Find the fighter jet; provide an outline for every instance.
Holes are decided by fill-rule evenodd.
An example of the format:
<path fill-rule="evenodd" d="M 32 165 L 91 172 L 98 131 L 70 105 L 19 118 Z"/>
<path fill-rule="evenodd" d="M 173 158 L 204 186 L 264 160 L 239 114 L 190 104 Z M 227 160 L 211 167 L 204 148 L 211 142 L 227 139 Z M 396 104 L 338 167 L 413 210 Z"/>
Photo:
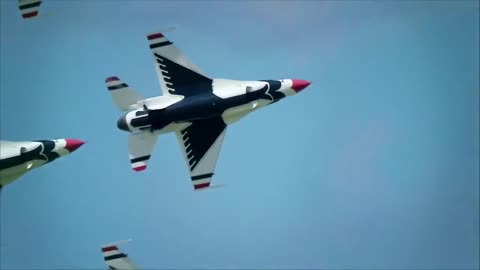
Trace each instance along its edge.
<path fill-rule="evenodd" d="M 163 95 L 151 98 L 145 99 L 124 82 L 115 76 L 106 79 L 106 85 L 116 106 L 121 111 L 126 113 L 117 120 L 117 127 L 121 130 L 130 132 L 128 140 L 128 149 L 131 166 L 135 172 L 145 170 L 158 135 L 174 131 L 178 141 L 190 174 L 194 190 L 202 190 L 209 187 L 219 153 L 226 131 L 227 126 L 239 120 L 252 112 L 289 96 L 295 95 L 311 84 L 309 81 L 298 79 L 262 80 L 243 81 L 208 77 L 196 66 L 169 40 L 162 33 L 158 32 L 147 36 Z"/>
<path fill-rule="evenodd" d="M 25 19 L 29 19 L 34 18 L 38 16 L 39 9 L 42 1 L 40 0 L 18 0 L 18 6 L 22 16 Z"/>
<path fill-rule="evenodd" d="M 120 252 L 117 245 L 126 241 L 119 241 L 115 243 L 108 244 L 102 247 L 102 252 L 104 259 L 105 263 L 109 270 L 115 270 L 119 269 L 132 270 L 138 269 L 133 262 L 129 259 L 127 254 Z"/>
<path fill-rule="evenodd" d="M 23 141 L 22 142 L 6 141 L 0 141 L 0 189 L 4 186 L 11 183 L 16 179 L 32 169 L 37 168 L 50 162 L 58 158 L 66 155 L 74 151 L 84 144 L 84 142 L 76 139 L 57 139 L 53 140 Z"/>

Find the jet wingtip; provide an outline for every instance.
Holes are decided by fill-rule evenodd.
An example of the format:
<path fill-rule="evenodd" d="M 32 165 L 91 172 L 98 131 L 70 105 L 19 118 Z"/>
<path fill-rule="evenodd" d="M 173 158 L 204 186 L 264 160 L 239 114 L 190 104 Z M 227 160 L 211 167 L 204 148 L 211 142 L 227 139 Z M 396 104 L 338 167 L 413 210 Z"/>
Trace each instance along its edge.
<path fill-rule="evenodd" d="M 108 77 L 105 81 L 106 83 L 114 81 L 118 81 L 119 79 L 119 78 L 115 76 L 110 76 L 112 77 Z"/>
<path fill-rule="evenodd" d="M 170 32 L 175 30 L 177 28 L 173 26 L 169 26 L 171 27 L 165 27 L 167 28 L 160 29 L 155 32 L 147 34 L 148 41 L 149 40 L 151 40 L 160 38 L 165 37 L 164 34 L 166 32 Z"/>
<path fill-rule="evenodd" d="M 133 167 L 133 170 L 137 172 L 138 172 L 142 171 L 146 169 L 146 165 L 141 165 L 143 166 Z"/>
<path fill-rule="evenodd" d="M 33 12 L 22 14 L 22 17 L 25 19 L 31 19 L 36 17 L 37 15 L 38 17 L 38 11 L 35 11 Z"/>
<path fill-rule="evenodd" d="M 202 187 L 200 187 L 194 186 L 194 191 L 204 191 L 214 189 L 220 188 L 224 187 L 224 184 L 210 185 L 210 183 L 207 183 L 209 184 Z"/>
<path fill-rule="evenodd" d="M 106 244 L 101 245 L 102 250 L 103 249 L 106 248 L 108 249 L 113 248 L 117 248 L 118 250 L 118 245 L 119 245 L 130 242 L 132 241 L 131 237 L 130 239 L 122 240 L 120 240 Z"/>
<path fill-rule="evenodd" d="M 162 33 L 158 32 L 150 34 L 147 36 L 148 40 L 150 40 L 164 37 L 164 35 Z"/>
<path fill-rule="evenodd" d="M 118 250 L 118 247 L 115 245 L 107 245 L 109 246 L 104 246 L 100 249 L 102 249 L 102 252 L 107 252 L 115 250 Z"/>

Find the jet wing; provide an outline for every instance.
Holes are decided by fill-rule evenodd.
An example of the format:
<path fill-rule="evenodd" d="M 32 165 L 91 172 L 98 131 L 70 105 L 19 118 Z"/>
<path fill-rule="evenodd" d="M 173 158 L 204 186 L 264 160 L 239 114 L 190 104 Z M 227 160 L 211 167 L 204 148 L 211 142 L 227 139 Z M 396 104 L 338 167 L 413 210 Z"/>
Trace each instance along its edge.
<path fill-rule="evenodd" d="M 149 132 L 142 132 L 140 133 L 134 133 L 129 135 L 128 142 L 128 146 L 130 162 L 133 169 L 138 172 L 146 169 L 147 164 L 149 160 L 155 144 L 159 135 L 154 135 Z"/>
<path fill-rule="evenodd" d="M 138 269 L 136 265 L 129 259 L 128 255 L 122 252 L 118 249 L 117 245 L 113 244 L 114 245 L 109 245 L 102 247 L 102 252 L 104 259 L 105 263 L 109 270 L 125 269 L 134 270 Z"/>
<path fill-rule="evenodd" d="M 193 121 L 190 125 L 181 131 L 177 131 L 176 136 L 179 143 L 190 173 L 191 179 L 195 190 L 200 190 L 209 187 L 214 171 L 216 163 L 222 144 L 226 130 L 226 125 L 221 118 L 213 118 L 215 119 Z"/>
<path fill-rule="evenodd" d="M 163 95 L 177 95 L 190 96 L 205 92 L 212 92 L 212 80 L 209 78 L 196 66 L 170 41 L 161 33 L 157 32 L 148 35 L 149 46 L 153 56 L 155 67 L 162 91 Z"/>
<path fill-rule="evenodd" d="M 24 19 L 33 18 L 37 16 L 38 16 L 38 12 L 42 1 L 40 0 L 18 0 L 19 8 L 21 14 Z"/>

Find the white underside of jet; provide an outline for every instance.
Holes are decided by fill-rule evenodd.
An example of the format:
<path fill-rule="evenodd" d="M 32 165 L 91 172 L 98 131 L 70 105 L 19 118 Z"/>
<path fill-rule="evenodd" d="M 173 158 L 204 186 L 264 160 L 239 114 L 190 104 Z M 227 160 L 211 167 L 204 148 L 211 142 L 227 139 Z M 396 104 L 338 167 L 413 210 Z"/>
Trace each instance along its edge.
<path fill-rule="evenodd" d="M 127 112 L 117 122 L 118 129 L 130 132 L 128 143 L 128 153 L 132 169 L 137 172 L 145 170 L 158 136 L 158 135 L 173 132 L 175 133 L 186 163 L 195 190 L 201 190 L 209 187 L 220 150 L 228 125 L 233 124 L 252 112 L 257 110 L 284 97 L 294 95 L 311 83 L 303 80 L 286 79 L 265 81 L 245 81 L 217 78 L 209 78 L 195 65 L 170 41 L 161 33 L 154 33 L 147 36 L 154 64 L 162 92 L 162 96 L 145 99 L 127 84 L 115 76 L 108 77 L 105 82 L 114 103 L 121 112 Z M 172 107 L 179 102 L 183 103 Z"/>

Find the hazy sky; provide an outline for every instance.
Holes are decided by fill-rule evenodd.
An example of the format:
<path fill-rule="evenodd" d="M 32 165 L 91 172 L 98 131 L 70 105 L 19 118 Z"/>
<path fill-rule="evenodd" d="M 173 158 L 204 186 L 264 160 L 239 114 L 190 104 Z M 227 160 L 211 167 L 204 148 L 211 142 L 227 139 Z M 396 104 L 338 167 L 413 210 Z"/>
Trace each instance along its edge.
<path fill-rule="evenodd" d="M 22 20 L 15 0 L 0 2 L 1 57 L 0 82 L 0 134 L 2 140 L 27 140 L 72 137 L 89 142 L 73 154 L 31 172 L 4 189 L 1 198 L 0 268 L 104 268 L 100 245 L 117 240 L 131 238 L 133 242 L 121 247 L 144 269 L 171 268 L 479 268 L 479 1 L 313 1 L 303 2 L 235 1 L 189 2 L 145 1 L 43 1 L 38 20 Z M 114 106 L 104 84 L 105 77 L 116 75 L 146 97 L 161 94 L 145 34 L 174 25 L 178 29 L 167 35 L 195 64 L 212 77 L 252 80 L 261 79 L 299 78 L 313 81 L 312 85 L 299 94 L 252 114 L 228 129 L 212 184 L 225 184 L 225 188 L 204 192 L 193 192 L 187 169 L 173 133 L 160 137 L 146 171 L 136 174 L 130 167 L 127 152 L 127 133 L 116 129 L 116 120 L 121 115 Z"/>

